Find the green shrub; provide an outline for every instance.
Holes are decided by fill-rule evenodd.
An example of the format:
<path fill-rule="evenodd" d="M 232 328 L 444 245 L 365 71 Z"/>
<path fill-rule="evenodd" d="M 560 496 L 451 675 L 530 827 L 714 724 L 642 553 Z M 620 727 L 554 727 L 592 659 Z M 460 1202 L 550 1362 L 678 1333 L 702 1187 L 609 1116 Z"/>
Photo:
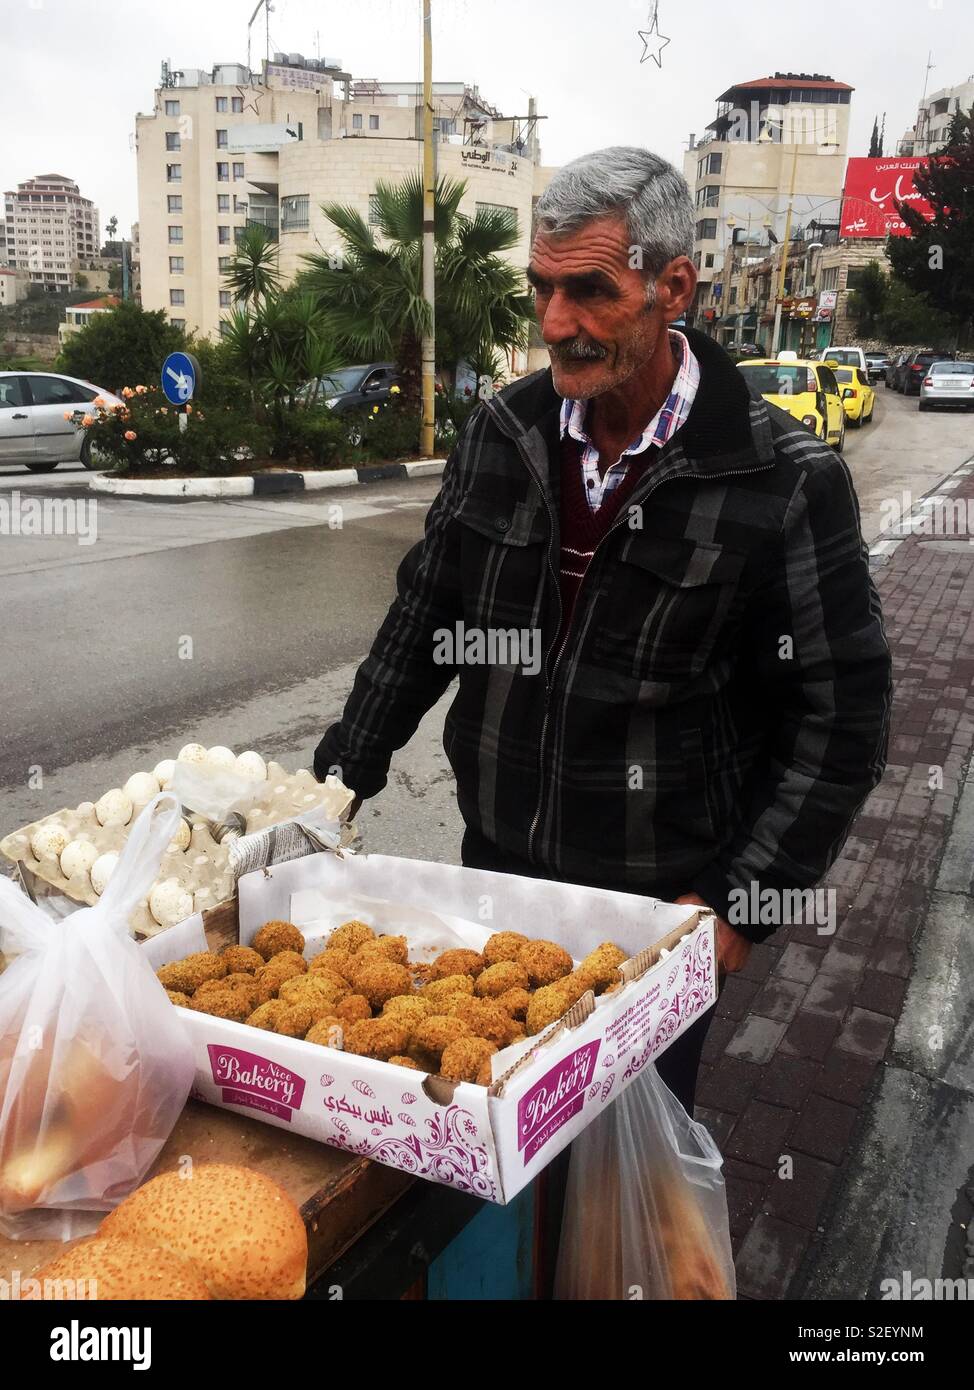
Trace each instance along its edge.
<path fill-rule="evenodd" d="M 369 414 L 345 416 L 348 439 L 358 450 L 362 458 L 368 461 L 392 461 L 418 453 L 422 415 L 408 406 L 401 395 L 382 405 L 373 407 Z"/>
<path fill-rule="evenodd" d="M 123 388 L 124 407 L 95 406 L 80 420 L 88 434 L 98 465 L 139 474 L 169 468 L 175 473 L 219 474 L 236 471 L 251 458 L 262 459 L 270 447 L 269 430 L 255 424 L 246 413 L 226 406 L 213 409 L 191 404 L 185 408 L 170 405 L 157 387 Z M 186 430 L 179 429 L 180 416 L 186 416 Z"/>
<path fill-rule="evenodd" d="M 297 463 L 318 468 L 330 468 L 343 466 L 350 452 L 347 422 L 324 407 L 293 411 L 288 420 L 291 452 Z"/>
<path fill-rule="evenodd" d="M 186 429 L 180 436 L 174 456 L 180 471 L 215 475 L 235 472 L 254 460 L 262 461 L 270 451 L 271 433 L 268 427 L 256 424 L 248 414 L 228 406 L 213 408 L 200 405 L 190 415 Z"/>

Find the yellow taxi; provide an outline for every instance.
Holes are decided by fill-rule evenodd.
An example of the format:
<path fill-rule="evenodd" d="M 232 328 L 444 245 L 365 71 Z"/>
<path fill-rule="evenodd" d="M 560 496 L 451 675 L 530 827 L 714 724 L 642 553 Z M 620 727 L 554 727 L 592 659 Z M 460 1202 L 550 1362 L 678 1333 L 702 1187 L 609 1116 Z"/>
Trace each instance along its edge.
<path fill-rule="evenodd" d="M 834 367 L 826 363 L 801 359 L 794 352 L 780 352 L 776 359 L 757 359 L 740 362 L 738 367 L 752 391 L 790 414 L 820 439 L 839 451 L 845 446 L 846 414 Z"/>
<path fill-rule="evenodd" d="M 830 361 L 825 364 L 831 366 L 842 393 L 842 402 L 848 422 L 858 428 L 872 419 L 875 403 L 875 392 L 869 381 L 868 373 L 858 368 L 844 366 Z"/>

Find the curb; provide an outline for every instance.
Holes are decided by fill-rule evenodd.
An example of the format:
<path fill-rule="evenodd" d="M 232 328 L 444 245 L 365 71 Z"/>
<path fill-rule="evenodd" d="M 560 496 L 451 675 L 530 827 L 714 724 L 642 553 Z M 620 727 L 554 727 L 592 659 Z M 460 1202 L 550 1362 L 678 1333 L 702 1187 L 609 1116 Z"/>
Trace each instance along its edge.
<path fill-rule="evenodd" d="M 390 480 L 442 475 L 446 459 L 434 459 L 403 463 L 393 463 L 369 467 L 299 472 L 280 472 L 234 477 L 160 479 L 118 479 L 109 474 L 94 474 L 87 480 L 89 490 L 124 497 L 173 497 L 201 499 L 289 494 L 350 486 Z"/>
<path fill-rule="evenodd" d="M 974 454 L 915 501 L 906 515 L 900 518 L 899 525 L 881 532 L 868 547 L 871 572 L 884 565 L 903 542 L 913 536 L 915 524 L 922 522 L 926 512 L 938 502 L 943 501 L 942 494 L 956 490 L 974 471 Z"/>

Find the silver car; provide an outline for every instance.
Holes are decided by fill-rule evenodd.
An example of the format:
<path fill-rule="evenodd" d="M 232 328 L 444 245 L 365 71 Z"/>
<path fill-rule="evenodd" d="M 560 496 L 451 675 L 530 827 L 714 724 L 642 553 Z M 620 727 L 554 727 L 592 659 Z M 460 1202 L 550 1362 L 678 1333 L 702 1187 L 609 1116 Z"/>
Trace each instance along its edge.
<path fill-rule="evenodd" d="M 970 409 L 974 404 L 974 361 L 935 361 L 929 366 L 920 386 L 919 410 L 923 411 L 941 404 L 958 406 Z"/>
<path fill-rule="evenodd" d="M 108 406 L 122 403 L 117 396 L 84 381 L 55 373 L 2 371 L 0 375 L 0 464 L 20 464 L 32 471 L 48 471 L 63 461 L 80 461 L 87 469 L 92 467 L 90 440 L 80 425 L 81 418 L 95 400 L 100 399 Z"/>

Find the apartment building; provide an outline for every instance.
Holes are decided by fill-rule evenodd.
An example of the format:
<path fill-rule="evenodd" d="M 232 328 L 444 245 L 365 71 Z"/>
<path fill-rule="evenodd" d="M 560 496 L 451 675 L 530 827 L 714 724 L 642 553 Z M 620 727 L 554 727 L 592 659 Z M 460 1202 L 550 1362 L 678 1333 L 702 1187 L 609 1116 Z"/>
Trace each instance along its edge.
<path fill-rule="evenodd" d="M 31 284 L 39 284 L 50 291 L 67 290 L 74 284 L 77 272 L 98 257 L 100 246 L 99 213 L 92 201 L 82 196 L 78 184 L 60 174 L 45 174 L 25 181 L 4 194 L 4 231 L 0 259 L 10 268 L 25 271 Z"/>
<path fill-rule="evenodd" d="M 66 309 L 64 321 L 58 326 L 58 340 L 61 345 L 72 335 L 80 331 L 90 323 L 92 318 L 97 314 L 109 312 L 119 304 L 119 299 L 111 295 L 105 295 L 70 306 Z"/>
<path fill-rule="evenodd" d="M 697 208 L 694 256 L 700 278 L 692 315 L 697 326 L 712 332 L 724 314 L 725 298 L 722 266 L 728 249 L 737 245 L 768 248 L 784 239 L 790 193 L 794 186 L 792 229 L 811 238 L 838 227 L 848 142 L 852 87 L 823 74 L 777 72 L 772 76 L 733 84 L 717 98 L 717 112 L 700 141 L 691 133 L 683 169 Z"/>
<path fill-rule="evenodd" d="M 337 250 L 338 236 L 320 208 L 325 201 L 351 206 L 374 223 L 376 183 L 395 182 L 422 169 L 422 89 L 420 84 L 356 80 L 335 60 L 306 60 L 299 54 L 277 54 L 255 74 L 242 64 L 220 64 L 209 70 L 164 71 L 151 113 L 137 115 L 141 298 L 146 309 L 164 309 L 181 327 L 215 337 L 234 304 L 224 281 L 238 236 L 249 223 L 262 224 L 278 242 L 280 272 L 287 281 L 300 271 L 304 253 Z M 504 116 L 481 97 L 478 89 L 463 83 L 436 83 L 433 88 L 437 175 L 466 179 L 468 188 L 460 210 L 473 215 L 481 204 L 513 210 L 520 235 L 511 259 L 522 266 L 528 262 L 533 206 L 552 173 L 542 166 L 533 102 L 523 116 Z"/>
<path fill-rule="evenodd" d="M 974 73 L 964 82 L 953 87 L 941 89 L 922 99 L 918 106 L 917 118 L 912 128 L 904 134 L 899 142 L 897 152 L 900 156 L 921 157 L 935 152 L 945 144 L 953 116 L 959 111 L 967 113 L 974 107 Z"/>

